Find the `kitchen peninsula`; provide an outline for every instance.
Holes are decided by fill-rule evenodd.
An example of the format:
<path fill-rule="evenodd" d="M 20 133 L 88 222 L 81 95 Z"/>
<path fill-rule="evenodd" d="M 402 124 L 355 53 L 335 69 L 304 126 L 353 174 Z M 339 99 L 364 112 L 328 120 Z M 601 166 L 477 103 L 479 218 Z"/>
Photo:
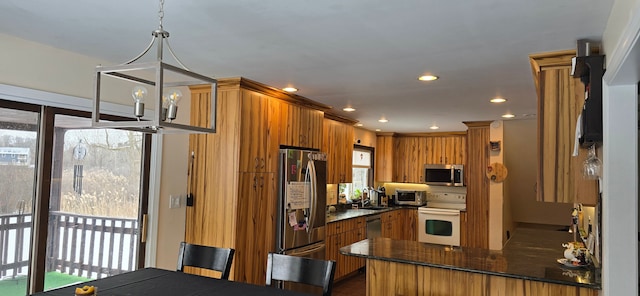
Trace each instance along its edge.
<path fill-rule="evenodd" d="M 520 228 L 501 251 L 496 251 L 478 248 L 454 247 L 383 238 L 378 238 L 363 240 L 339 249 L 342 255 L 366 258 L 367 295 L 505 295 L 598 295 L 598 290 L 601 289 L 599 269 L 571 268 L 560 265 L 555 259 L 562 258 L 563 249 L 561 243 L 571 238 L 566 232 L 547 230 Z"/>

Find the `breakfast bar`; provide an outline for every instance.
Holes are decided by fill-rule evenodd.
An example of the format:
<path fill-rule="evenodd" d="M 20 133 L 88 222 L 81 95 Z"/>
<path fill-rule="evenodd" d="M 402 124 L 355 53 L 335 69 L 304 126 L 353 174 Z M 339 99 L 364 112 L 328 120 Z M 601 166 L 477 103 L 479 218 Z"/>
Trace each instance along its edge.
<path fill-rule="evenodd" d="M 578 267 L 562 265 L 556 260 L 562 257 L 562 242 L 567 236 L 566 232 L 534 229 L 519 229 L 501 251 L 476 248 L 455 247 L 384 238 L 365 239 L 340 249 L 341 254 L 366 258 L 367 295 L 563 295 L 598 295 L 598 290 L 601 289 L 599 269 L 592 266 L 586 267 Z"/>

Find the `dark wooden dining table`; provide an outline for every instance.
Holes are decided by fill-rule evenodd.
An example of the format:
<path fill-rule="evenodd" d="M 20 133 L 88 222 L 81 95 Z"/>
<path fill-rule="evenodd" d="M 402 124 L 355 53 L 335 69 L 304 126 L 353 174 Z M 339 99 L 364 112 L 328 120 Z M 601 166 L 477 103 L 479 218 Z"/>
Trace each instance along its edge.
<path fill-rule="evenodd" d="M 303 293 L 278 289 L 273 287 L 262 286 L 189 274 L 173 271 L 154 268 L 145 268 L 134 271 L 64 287 L 34 294 L 31 296 L 75 296 L 75 287 L 81 287 L 85 285 L 91 285 L 97 287 L 97 296 L 136 296 L 140 295 L 159 296 L 202 296 L 207 295 L 254 296 L 271 295 L 294 296 L 310 295 Z"/>

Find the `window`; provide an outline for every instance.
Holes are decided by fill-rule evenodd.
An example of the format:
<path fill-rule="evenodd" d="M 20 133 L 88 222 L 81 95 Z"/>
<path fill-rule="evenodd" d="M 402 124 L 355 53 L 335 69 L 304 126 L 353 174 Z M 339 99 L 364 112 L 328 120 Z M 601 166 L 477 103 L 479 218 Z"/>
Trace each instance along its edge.
<path fill-rule="evenodd" d="M 356 145 L 354 147 L 352 165 L 352 183 L 342 184 L 339 185 L 339 191 L 340 195 L 344 195 L 348 200 L 360 200 L 364 189 L 373 186 L 373 162 L 374 150 L 370 147 Z"/>

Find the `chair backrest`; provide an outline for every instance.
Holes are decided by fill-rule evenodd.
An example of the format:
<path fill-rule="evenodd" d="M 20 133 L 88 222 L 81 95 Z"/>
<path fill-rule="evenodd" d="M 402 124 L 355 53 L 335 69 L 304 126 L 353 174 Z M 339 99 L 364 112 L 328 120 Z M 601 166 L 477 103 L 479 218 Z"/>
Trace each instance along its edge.
<path fill-rule="evenodd" d="M 323 295 L 331 295 L 333 280 L 335 272 L 335 261 L 327 260 L 322 260 L 300 257 L 272 253 L 268 253 L 268 257 L 266 279 L 266 285 L 271 286 L 274 280 L 300 283 L 315 286 L 322 287 L 323 291 Z"/>
<path fill-rule="evenodd" d="M 183 266 L 189 266 L 196 267 L 218 271 L 222 273 L 221 278 L 226 280 L 229 276 L 235 250 L 230 248 L 222 248 L 198 245 L 181 242 L 180 246 L 177 271 L 183 272 Z"/>

